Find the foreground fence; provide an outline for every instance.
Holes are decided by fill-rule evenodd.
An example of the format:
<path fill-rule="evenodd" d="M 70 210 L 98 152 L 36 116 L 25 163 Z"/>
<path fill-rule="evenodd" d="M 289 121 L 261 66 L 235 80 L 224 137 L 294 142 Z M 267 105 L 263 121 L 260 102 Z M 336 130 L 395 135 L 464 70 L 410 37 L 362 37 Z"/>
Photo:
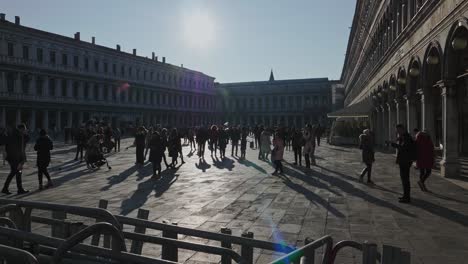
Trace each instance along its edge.
<path fill-rule="evenodd" d="M 182 227 L 173 224 L 148 221 L 149 211 L 140 209 L 136 218 L 114 215 L 106 210 L 108 201 L 100 200 L 98 208 L 91 208 L 49 203 L 18 200 L 0 199 L 0 263 L 81 263 L 178 263 L 181 249 L 205 253 L 219 256 L 221 264 L 240 263 L 250 264 L 256 261 L 255 256 L 259 251 L 282 255 L 272 263 L 316 263 L 333 264 L 343 248 L 352 248 L 362 255 L 362 264 L 373 264 L 379 262 L 385 264 L 403 264 L 410 263 L 409 254 L 398 248 L 384 246 L 382 254 L 378 253 L 377 246 L 366 242 L 360 243 L 353 241 L 341 241 L 335 244 L 331 236 L 325 236 L 316 240 L 306 239 L 304 247 L 298 248 L 276 243 L 254 239 L 254 234 L 246 231 L 240 236 L 233 236 L 230 229 L 222 228 L 219 233 Z M 161 246 L 160 257 L 143 255 L 143 246 L 152 244 Z M 184 240 L 183 237 L 191 237 L 210 241 L 207 243 L 196 243 Z M 34 210 L 43 213 L 38 215 L 32 215 Z M 50 235 L 44 234 L 46 230 L 50 230 Z M 47 214 L 52 217 L 41 216 Z"/>

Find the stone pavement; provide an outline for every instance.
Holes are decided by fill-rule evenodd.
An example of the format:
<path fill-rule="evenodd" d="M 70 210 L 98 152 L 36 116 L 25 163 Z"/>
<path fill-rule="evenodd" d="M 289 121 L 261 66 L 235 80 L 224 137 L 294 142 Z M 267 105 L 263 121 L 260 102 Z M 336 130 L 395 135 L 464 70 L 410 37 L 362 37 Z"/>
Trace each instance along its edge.
<path fill-rule="evenodd" d="M 367 186 L 356 181 L 361 167 L 359 149 L 323 145 L 317 148 L 317 166 L 309 170 L 292 165 L 292 152 L 286 151 L 285 176 L 272 176 L 271 164 L 257 159 L 257 150 L 247 149 L 247 160 L 242 161 L 230 156 L 230 148 L 226 151 L 228 158 L 224 161 L 210 158 L 208 149 L 206 157 L 207 164 L 199 163 L 198 157 L 185 146 L 184 150 L 186 163 L 175 170 L 165 170 L 161 180 L 151 180 L 151 163 L 140 169 L 134 166 L 134 147 L 108 157 L 113 170 L 102 169 L 92 172 L 86 169 L 84 164 L 73 161 L 75 147 L 65 145 L 54 150 L 51 174 L 56 184 L 54 188 L 21 196 L 13 195 L 0 197 L 17 198 L 95 207 L 100 199 L 109 199 L 109 210 L 116 214 L 135 216 L 138 208 L 150 209 L 149 219 L 153 221 L 169 220 L 184 226 L 217 232 L 224 226 L 230 227 L 235 235 L 239 235 L 244 231 L 252 231 L 256 238 L 301 246 L 306 237 L 318 238 L 329 233 L 335 240 L 350 239 L 361 242 L 368 240 L 379 245 L 386 244 L 405 248 L 411 252 L 411 263 L 468 263 L 468 191 L 434 174 L 427 182 L 430 193 L 422 193 L 416 185 L 416 176 L 412 177 L 412 204 L 398 204 L 397 199 L 401 194 L 401 186 L 393 155 L 377 153 L 374 171 L 375 186 Z M 30 152 L 24 175 L 25 187 L 34 190 L 38 189 L 34 153 Z M 188 251 L 181 251 L 180 261 L 195 262 L 219 262 L 219 257 Z M 340 254 L 339 263 L 359 263 L 360 259 L 354 251 L 347 249 Z M 265 263 L 277 257 L 268 252 L 258 251 L 255 256 L 258 263 Z M 161 251 L 159 246 L 145 245 L 144 254 L 158 255 Z M 0 177 L 3 185 L 8 166 L 0 167 Z M 202 239 L 186 238 L 199 243 L 208 243 Z M 123 140 L 123 146 L 128 146 L 132 140 Z M 17 191 L 14 181 L 10 190 Z"/>

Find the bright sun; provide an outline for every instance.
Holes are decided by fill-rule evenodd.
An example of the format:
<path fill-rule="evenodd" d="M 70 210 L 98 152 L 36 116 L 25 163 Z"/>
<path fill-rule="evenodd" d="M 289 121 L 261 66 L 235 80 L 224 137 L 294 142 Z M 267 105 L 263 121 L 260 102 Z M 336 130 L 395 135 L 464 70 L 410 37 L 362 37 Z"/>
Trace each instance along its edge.
<path fill-rule="evenodd" d="M 207 12 L 200 10 L 194 10 L 194 11 L 184 16 L 183 21 L 183 31 L 185 41 L 191 46 L 198 49 L 205 49 L 210 47 L 215 40 L 215 23 L 213 17 Z"/>

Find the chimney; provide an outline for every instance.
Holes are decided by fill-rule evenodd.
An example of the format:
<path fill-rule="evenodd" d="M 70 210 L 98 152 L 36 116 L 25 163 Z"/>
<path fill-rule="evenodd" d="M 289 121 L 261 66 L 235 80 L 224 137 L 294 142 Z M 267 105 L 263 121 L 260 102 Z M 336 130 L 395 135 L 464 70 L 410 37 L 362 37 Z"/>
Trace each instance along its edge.
<path fill-rule="evenodd" d="M 5 14 L 4 13 L 0 13 L 0 21 L 5 21 Z"/>
<path fill-rule="evenodd" d="M 20 17 L 19 16 L 15 16 L 15 23 L 16 25 L 20 25 Z"/>
<path fill-rule="evenodd" d="M 133 55 L 137 56 L 136 55 L 137 50 L 135 49 L 133 49 Z"/>
<path fill-rule="evenodd" d="M 92 44 L 95 44 L 95 37 L 93 35 L 92 40 Z"/>
<path fill-rule="evenodd" d="M 166 63 L 166 58 L 164 57 L 162 57 L 162 63 Z"/>
<path fill-rule="evenodd" d="M 158 56 L 155 56 L 155 61 L 158 62 Z"/>
<path fill-rule="evenodd" d="M 116 46 L 116 50 L 119 51 L 121 51 L 121 49 L 120 45 L 117 44 Z"/>
<path fill-rule="evenodd" d="M 155 52 L 152 52 L 152 60 L 156 59 L 155 58 Z"/>
<path fill-rule="evenodd" d="M 75 41 L 76 40 L 80 40 L 80 32 L 76 32 L 74 36 Z"/>

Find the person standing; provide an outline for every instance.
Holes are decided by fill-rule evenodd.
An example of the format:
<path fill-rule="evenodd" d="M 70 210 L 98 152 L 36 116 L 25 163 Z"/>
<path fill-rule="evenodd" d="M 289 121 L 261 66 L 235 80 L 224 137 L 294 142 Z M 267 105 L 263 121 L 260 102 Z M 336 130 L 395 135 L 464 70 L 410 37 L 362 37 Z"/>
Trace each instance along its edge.
<path fill-rule="evenodd" d="M 208 133 L 207 129 L 205 127 L 201 126 L 198 130 L 196 136 L 196 140 L 198 144 L 198 155 L 200 159 L 204 159 L 205 149 L 206 142 L 209 136 Z"/>
<path fill-rule="evenodd" d="M 320 146 L 320 143 L 323 132 L 323 129 L 320 124 L 318 124 L 315 130 L 315 134 L 317 143 L 317 146 Z"/>
<path fill-rule="evenodd" d="M 29 191 L 24 189 L 22 185 L 22 171 L 24 163 L 26 159 L 25 146 L 29 140 L 29 136 L 27 134 L 26 126 L 23 124 L 19 124 L 5 139 L 5 148 L 7 156 L 6 160 L 10 166 L 10 172 L 4 184 L 2 191 L 2 193 L 7 194 L 12 194 L 9 190 L 9 186 L 12 179 L 16 176 L 17 192 L 19 194 L 29 193 Z"/>
<path fill-rule="evenodd" d="M 303 147 L 304 156 L 306 164 L 306 168 L 310 168 L 311 164 L 314 165 L 316 164 L 315 159 L 314 152 L 315 154 L 315 139 L 314 132 L 310 124 L 308 124 L 304 130 L 303 136 L 304 140 L 304 149 Z"/>
<path fill-rule="evenodd" d="M 46 188 L 52 187 L 53 184 L 47 169 L 50 163 L 51 157 L 50 151 L 53 149 L 53 142 L 49 137 L 44 129 L 41 129 L 40 136 L 37 140 L 34 146 L 34 150 L 37 152 L 37 162 L 36 164 L 38 168 L 38 172 L 39 188 L 41 191 L 43 188 L 43 175 L 45 176 L 48 182 Z"/>
<path fill-rule="evenodd" d="M 181 164 L 184 164 L 185 162 L 183 157 L 182 148 L 182 142 L 181 144 L 182 137 L 187 138 L 183 136 L 185 135 L 179 132 L 178 135 L 179 140 L 178 142 L 177 149 L 178 147 L 179 156 L 181 160 Z"/>
<path fill-rule="evenodd" d="M 278 132 L 277 131 L 274 135 L 273 142 L 272 159 L 275 166 L 275 171 L 271 174 L 275 176 L 278 172 L 283 175 L 283 167 L 282 163 L 285 146 L 285 143 L 282 135 Z"/>
<path fill-rule="evenodd" d="M 218 144 L 220 151 L 220 157 L 223 159 L 225 159 L 225 152 L 228 141 L 228 131 L 227 131 L 222 127 L 221 126 L 218 132 Z"/>
<path fill-rule="evenodd" d="M 145 143 L 145 147 L 144 158 L 145 160 L 150 150 L 150 143 L 153 132 L 153 128 L 151 126 L 146 134 Z"/>
<path fill-rule="evenodd" d="M 369 184 L 373 184 L 372 179 L 371 181 L 372 165 L 375 161 L 374 152 L 374 141 L 371 135 L 371 133 L 369 129 L 365 129 L 361 135 L 359 136 L 360 146 L 359 144 L 361 151 L 362 149 L 362 160 L 363 162 L 366 166 L 363 170 L 360 175 L 359 181 L 362 182 L 365 175 L 367 174 L 367 183 Z"/>
<path fill-rule="evenodd" d="M 77 150 L 76 151 L 75 161 L 79 160 L 78 159 L 79 154 L 80 156 L 80 161 L 83 161 L 83 154 L 84 148 L 86 144 L 87 140 L 85 129 L 82 126 L 78 131 L 78 133 L 76 137 Z"/>
<path fill-rule="evenodd" d="M 403 192 L 403 196 L 398 199 L 400 203 L 411 203 L 410 188 L 410 169 L 412 164 L 415 159 L 416 147 L 414 142 L 410 134 L 406 130 L 402 124 L 398 124 L 396 127 L 397 133 L 397 142 L 391 142 L 391 146 L 397 149 L 397 155 L 396 162 L 399 166 L 400 170 L 400 177 L 402 182 Z"/>
<path fill-rule="evenodd" d="M 231 156 L 238 156 L 238 146 L 241 135 L 240 136 L 240 131 L 238 128 L 234 127 L 233 127 L 230 132 L 231 136 L 231 146 L 232 144 L 231 152 Z"/>
<path fill-rule="evenodd" d="M 259 151 L 259 157 L 257 158 L 261 159 L 268 160 L 268 155 L 270 154 L 271 150 L 271 135 L 269 131 L 265 128 L 261 133 Z"/>
<path fill-rule="evenodd" d="M 134 143 L 136 147 L 136 160 L 135 164 L 138 165 L 144 165 L 144 154 L 146 138 L 147 131 L 146 131 L 145 127 L 142 126 L 138 128 L 136 133 L 135 136 L 135 143 Z"/>
<path fill-rule="evenodd" d="M 246 155 L 247 141 L 247 139 L 249 132 L 246 126 L 242 128 L 241 139 L 241 158 L 244 159 L 245 159 Z"/>
<path fill-rule="evenodd" d="M 121 137 L 122 136 L 121 132 L 119 128 L 115 128 L 113 131 L 113 135 L 115 142 L 115 152 L 120 152 L 120 149 Z"/>
<path fill-rule="evenodd" d="M 297 165 L 302 166 L 302 147 L 304 143 L 304 140 L 301 132 L 299 129 L 295 129 L 297 130 L 293 131 L 292 140 L 292 144 L 294 155 L 295 160 L 294 165 Z"/>
<path fill-rule="evenodd" d="M 177 165 L 177 160 L 179 152 L 179 145 L 181 145 L 180 138 L 177 132 L 177 128 L 173 128 L 169 137 L 168 143 L 168 147 L 169 155 L 172 159 L 170 166 L 171 168 L 175 169 L 176 163 Z"/>
<path fill-rule="evenodd" d="M 166 157 L 165 152 L 168 147 L 168 141 L 167 130 L 166 128 L 162 128 L 161 133 L 161 138 L 162 154 L 162 158 L 165 164 L 166 168 L 169 168 L 170 166 L 167 161 Z"/>
<path fill-rule="evenodd" d="M 263 127 L 256 125 L 254 129 L 254 136 L 255 144 L 255 148 L 260 148 L 261 143 L 260 140 L 261 135 L 264 129 L 263 128 Z"/>
<path fill-rule="evenodd" d="M 194 130 L 193 128 L 189 128 L 187 135 L 191 150 L 192 152 L 194 148 L 196 151 L 196 146 L 194 138 L 195 136 Z"/>
<path fill-rule="evenodd" d="M 420 172 L 420 180 L 417 182 L 422 191 L 426 192 L 428 191 L 426 187 L 425 183 L 431 174 L 432 169 L 434 165 L 434 145 L 430 136 L 427 130 L 417 133 L 415 143 L 416 141 L 417 152 L 417 156 L 416 165 Z"/>
<path fill-rule="evenodd" d="M 158 131 L 156 130 L 155 130 L 152 135 L 150 143 L 150 149 L 149 160 L 152 164 L 153 172 L 153 177 L 158 178 L 160 178 L 161 174 L 161 167 L 162 157 L 164 153 L 164 149 L 162 143 L 161 137 Z"/>
<path fill-rule="evenodd" d="M 211 156 L 213 156 L 213 151 L 216 158 L 217 154 L 217 150 L 218 146 L 219 134 L 220 133 L 218 128 L 216 125 L 212 125 L 210 128 L 209 133 L 209 147 L 211 154 Z"/>

